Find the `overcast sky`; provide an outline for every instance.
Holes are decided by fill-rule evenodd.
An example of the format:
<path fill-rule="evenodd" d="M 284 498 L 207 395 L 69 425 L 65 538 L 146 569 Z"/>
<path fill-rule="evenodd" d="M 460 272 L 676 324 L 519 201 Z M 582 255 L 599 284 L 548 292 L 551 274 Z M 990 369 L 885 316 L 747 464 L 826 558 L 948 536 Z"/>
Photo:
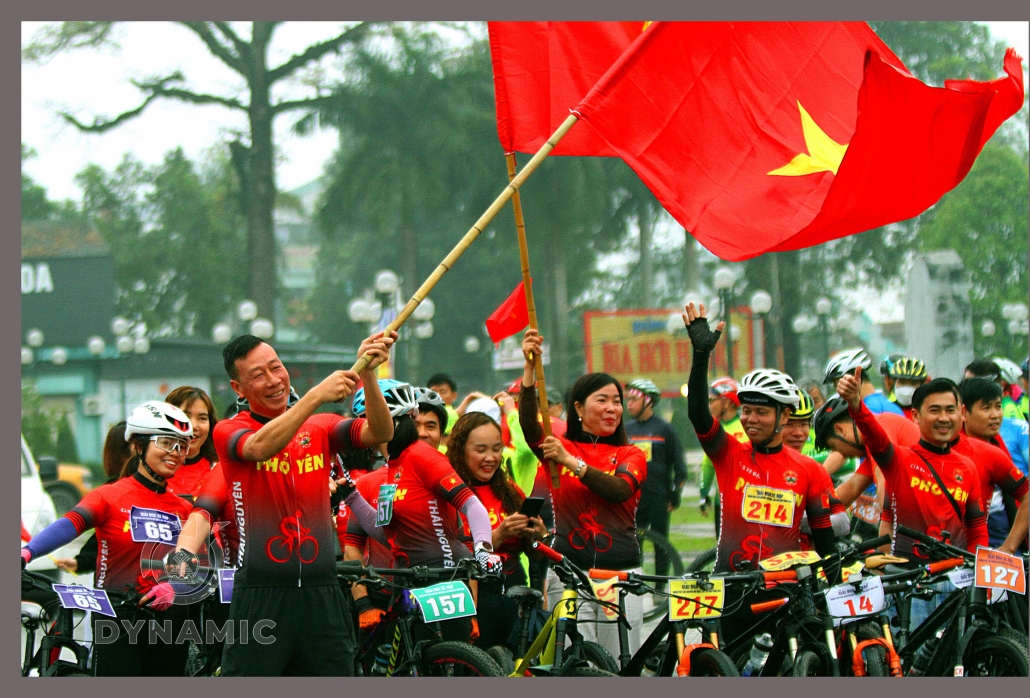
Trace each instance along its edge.
<path fill-rule="evenodd" d="M 79 200 L 81 193 L 73 177 L 90 162 L 111 170 L 128 151 L 147 164 L 158 163 L 167 151 L 181 145 L 189 158 L 198 160 L 205 151 L 235 131 L 246 131 L 245 114 L 217 106 L 193 106 L 165 100 L 152 103 L 143 115 L 101 135 L 83 134 L 56 116 L 57 111 L 65 108 L 87 123 L 97 116 L 109 117 L 139 105 L 141 95 L 128 81 L 166 74 L 179 68 L 193 90 L 244 97 L 242 80 L 209 53 L 190 31 L 169 23 L 141 22 L 118 29 L 119 51 L 80 50 L 56 57 L 42 66 L 22 65 L 22 142 L 35 149 L 39 155 L 25 164 L 25 171 L 48 190 L 49 198 Z M 277 166 L 277 182 L 280 190 L 290 190 L 317 178 L 336 145 L 336 131 L 328 130 L 304 137 L 293 136 L 288 129 L 296 115 L 282 115 L 274 126 L 282 161 Z M 273 66 L 310 44 L 334 36 L 341 25 L 321 22 L 288 22 L 274 36 L 270 62 Z M 986 22 L 992 34 L 1015 48 L 1028 64 L 1028 21 L 1012 22 Z M 26 44 L 42 23 L 22 22 L 22 44 Z M 304 92 L 280 92 L 272 96 L 302 96 Z"/>

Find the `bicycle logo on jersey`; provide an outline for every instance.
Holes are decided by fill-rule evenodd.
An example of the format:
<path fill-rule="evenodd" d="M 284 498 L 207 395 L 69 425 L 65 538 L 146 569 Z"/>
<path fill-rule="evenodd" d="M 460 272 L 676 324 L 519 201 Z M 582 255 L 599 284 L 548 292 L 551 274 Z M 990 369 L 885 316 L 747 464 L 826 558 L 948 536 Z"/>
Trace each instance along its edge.
<path fill-rule="evenodd" d="M 752 564 L 752 569 L 757 568 L 757 561 L 773 555 L 773 550 L 767 547 L 758 535 L 749 535 L 743 539 L 740 549 L 731 553 L 729 560 L 731 570 L 737 570 L 740 562 L 744 560 L 749 560 Z"/>
<path fill-rule="evenodd" d="M 578 516 L 580 527 L 573 529 L 569 535 L 569 543 L 574 549 L 584 550 L 590 542 L 595 552 L 604 553 L 612 548 L 612 537 L 604 531 L 604 527 L 595 520 L 596 510 L 582 513 Z"/>
<path fill-rule="evenodd" d="M 310 528 L 304 527 L 301 523 L 301 511 L 296 511 L 294 515 L 285 517 L 280 523 L 280 531 L 282 535 L 270 538 L 266 546 L 266 554 L 272 560 L 279 563 L 286 563 L 295 551 L 301 563 L 308 564 L 314 561 L 318 554 L 318 542 L 315 537 L 310 535 Z"/>

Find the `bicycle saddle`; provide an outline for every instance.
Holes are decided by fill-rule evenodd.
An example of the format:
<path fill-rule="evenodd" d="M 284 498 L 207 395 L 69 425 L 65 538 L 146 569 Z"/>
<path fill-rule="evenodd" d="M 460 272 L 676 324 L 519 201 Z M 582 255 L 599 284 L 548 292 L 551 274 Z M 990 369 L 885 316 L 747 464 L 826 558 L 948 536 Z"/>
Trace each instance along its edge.
<path fill-rule="evenodd" d="M 864 561 L 866 569 L 879 569 L 891 565 L 901 565 L 910 561 L 906 558 L 885 554 L 879 554 L 866 557 Z"/>
<path fill-rule="evenodd" d="M 538 590 L 524 586 L 518 585 L 510 588 L 505 592 L 506 597 L 518 600 L 520 603 L 524 600 L 542 600 L 543 594 Z"/>

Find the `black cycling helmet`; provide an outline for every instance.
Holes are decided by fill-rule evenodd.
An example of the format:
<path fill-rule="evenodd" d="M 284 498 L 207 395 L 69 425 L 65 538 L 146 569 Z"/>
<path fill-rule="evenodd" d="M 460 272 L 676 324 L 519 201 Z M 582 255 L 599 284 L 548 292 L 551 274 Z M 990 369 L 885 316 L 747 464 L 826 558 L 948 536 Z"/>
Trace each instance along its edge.
<path fill-rule="evenodd" d="M 812 424 L 815 434 L 814 444 L 816 448 L 822 450 L 829 450 L 827 438 L 833 434 L 833 424 L 848 413 L 848 404 L 841 396 L 831 396 L 816 412 Z"/>
<path fill-rule="evenodd" d="M 904 357 L 904 355 L 899 353 L 893 353 L 884 358 L 881 362 L 879 369 L 880 375 L 885 377 L 892 376 L 891 371 L 896 362 Z"/>
<path fill-rule="evenodd" d="M 890 370 L 889 376 L 894 379 L 917 380 L 925 380 L 928 374 L 923 361 L 914 357 L 902 356 L 896 360 Z"/>

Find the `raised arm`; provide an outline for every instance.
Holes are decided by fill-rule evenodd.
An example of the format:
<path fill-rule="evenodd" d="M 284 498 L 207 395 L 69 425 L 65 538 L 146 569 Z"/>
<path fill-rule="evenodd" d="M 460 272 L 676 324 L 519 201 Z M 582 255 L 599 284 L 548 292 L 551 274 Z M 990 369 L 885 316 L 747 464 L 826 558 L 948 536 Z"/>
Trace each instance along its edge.
<path fill-rule="evenodd" d="M 713 333 L 710 329 L 703 303 L 696 306 L 691 302 L 685 306 L 685 312 L 682 316 L 692 345 L 692 363 L 688 383 L 688 416 L 698 435 L 707 435 L 712 429 L 714 421 L 708 409 L 708 368 L 709 358 L 721 335 L 725 322 L 720 322 Z"/>

